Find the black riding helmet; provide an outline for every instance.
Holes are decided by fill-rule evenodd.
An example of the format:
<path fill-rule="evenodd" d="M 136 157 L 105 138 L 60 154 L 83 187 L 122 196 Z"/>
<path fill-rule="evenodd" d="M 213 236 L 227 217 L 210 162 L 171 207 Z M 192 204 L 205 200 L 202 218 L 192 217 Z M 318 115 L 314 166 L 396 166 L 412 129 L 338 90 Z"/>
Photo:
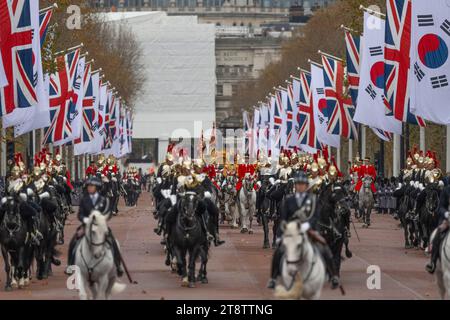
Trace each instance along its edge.
<path fill-rule="evenodd" d="M 93 177 L 89 178 L 86 182 L 86 186 L 92 185 L 97 187 L 101 187 L 102 185 L 102 183 L 100 179 L 96 177 Z"/>
<path fill-rule="evenodd" d="M 297 172 L 293 175 L 293 180 L 295 184 L 300 183 L 309 184 L 309 181 L 307 176 L 305 172 L 301 171 Z"/>

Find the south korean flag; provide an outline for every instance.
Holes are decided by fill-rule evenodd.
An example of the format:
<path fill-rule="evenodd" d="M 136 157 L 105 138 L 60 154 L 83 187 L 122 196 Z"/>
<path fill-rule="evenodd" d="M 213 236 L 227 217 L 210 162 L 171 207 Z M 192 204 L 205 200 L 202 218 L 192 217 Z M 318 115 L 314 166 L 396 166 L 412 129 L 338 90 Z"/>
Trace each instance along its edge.
<path fill-rule="evenodd" d="M 449 84 L 450 72 L 450 61 L 449 57 L 450 43 L 450 0 L 412 0 L 411 53 L 409 76 L 411 87 L 410 93 L 411 105 L 411 111 L 415 114 L 422 117 L 427 120 L 446 125 L 450 125 L 450 88 Z"/>

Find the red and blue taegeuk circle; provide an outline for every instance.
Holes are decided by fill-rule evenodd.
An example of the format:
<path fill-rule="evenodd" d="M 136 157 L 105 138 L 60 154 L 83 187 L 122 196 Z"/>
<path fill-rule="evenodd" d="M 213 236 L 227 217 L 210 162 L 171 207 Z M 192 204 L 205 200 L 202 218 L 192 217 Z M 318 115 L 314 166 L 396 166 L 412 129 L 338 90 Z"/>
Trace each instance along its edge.
<path fill-rule="evenodd" d="M 371 80 L 373 84 L 374 85 L 378 88 L 383 89 L 384 87 L 384 62 L 380 61 L 381 62 L 376 62 L 372 67 L 370 71 Z"/>
<path fill-rule="evenodd" d="M 420 40 L 418 46 L 418 51 L 419 57 L 422 63 L 427 67 L 431 69 L 436 69 L 442 66 L 447 61 L 449 52 L 447 45 L 443 39 L 439 36 L 435 34 L 425 34 Z"/>

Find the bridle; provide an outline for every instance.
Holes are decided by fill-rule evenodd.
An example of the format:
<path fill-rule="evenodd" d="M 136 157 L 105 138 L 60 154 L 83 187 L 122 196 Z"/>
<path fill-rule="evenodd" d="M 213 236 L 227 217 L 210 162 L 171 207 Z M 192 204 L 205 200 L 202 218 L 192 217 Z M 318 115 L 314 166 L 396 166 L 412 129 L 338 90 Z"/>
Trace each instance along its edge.
<path fill-rule="evenodd" d="M 305 253 L 305 248 L 306 240 L 305 242 L 306 235 L 303 235 L 304 238 L 301 245 L 300 250 L 299 257 L 296 261 L 292 261 L 285 259 L 286 264 L 289 265 L 298 265 L 304 261 Z M 312 271 L 317 260 L 316 256 L 315 259 L 311 262 L 310 266 L 306 275 L 303 279 L 303 282 L 307 281 L 310 277 L 312 273 Z M 292 280 L 288 287 L 287 286 L 287 291 L 291 290 L 294 284 L 294 281 L 296 276 L 298 272 L 298 268 L 295 273 L 292 277 Z M 288 236 L 283 236 L 286 237 L 292 237 L 292 235 L 286 235 Z M 303 236 L 300 234 L 299 232 L 299 236 Z"/>
<path fill-rule="evenodd" d="M 6 231 L 8 231 L 10 237 L 11 237 L 21 229 L 22 225 L 22 220 L 20 216 L 19 210 L 19 206 L 13 198 L 9 198 L 8 201 L 14 201 L 12 205 L 13 207 L 12 213 L 9 209 L 5 216 L 2 222 L 2 225 Z M 13 213 L 15 217 L 15 221 L 10 221 L 9 217 Z M 14 228 L 10 228 L 8 224 L 14 224 L 15 226 Z"/>
<path fill-rule="evenodd" d="M 180 214 L 178 215 L 177 224 L 183 231 L 188 231 L 194 229 L 196 226 L 195 222 L 194 224 L 193 222 L 192 226 L 187 226 L 182 223 L 183 218 L 187 218 L 185 215 L 185 210 L 182 210 L 182 206 L 183 200 L 179 201 L 177 206 L 178 208 L 178 212 L 182 214 Z M 197 194 L 197 193 L 190 191 L 184 193 L 184 196 L 195 197 L 199 196 Z M 195 213 L 194 211 L 193 217 L 195 217 Z M 194 210 L 196 209 L 195 207 Z"/>
<path fill-rule="evenodd" d="M 94 254 L 93 257 L 97 260 L 95 264 L 91 267 L 89 267 L 89 263 L 86 260 L 84 255 L 83 254 L 83 248 L 84 247 L 80 246 L 80 254 L 83 261 L 87 269 L 88 273 L 88 281 L 90 286 L 93 286 L 94 282 L 92 278 L 92 275 L 95 269 L 104 259 L 106 255 L 106 251 L 104 248 L 101 252 L 101 256 L 97 258 Z M 107 242 L 107 233 L 105 233 L 105 236 L 103 241 L 99 243 L 96 243 L 92 242 L 92 235 L 93 233 L 92 226 L 97 224 L 92 221 L 91 222 L 89 226 L 89 237 L 85 237 L 86 240 L 91 251 L 93 247 L 100 247 L 98 246 L 104 247 Z"/>

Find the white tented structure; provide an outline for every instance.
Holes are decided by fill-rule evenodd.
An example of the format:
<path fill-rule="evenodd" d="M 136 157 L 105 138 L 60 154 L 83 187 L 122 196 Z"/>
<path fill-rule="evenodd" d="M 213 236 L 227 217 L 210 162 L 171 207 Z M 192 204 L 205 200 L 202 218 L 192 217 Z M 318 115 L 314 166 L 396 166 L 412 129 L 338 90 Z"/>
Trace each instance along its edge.
<path fill-rule="evenodd" d="M 215 87 L 216 83 L 215 68 L 215 26 L 211 24 L 199 24 L 196 16 L 169 16 L 164 12 L 116 12 L 104 14 L 108 21 L 122 21 L 129 25 L 136 36 L 143 50 L 143 62 L 147 78 L 143 88 L 143 92 L 134 105 L 135 109 L 133 133 L 133 137 L 139 139 L 145 139 L 149 138 L 158 139 L 158 161 L 162 160 L 166 152 L 169 138 L 199 138 L 203 129 L 210 128 L 215 120 Z"/>

